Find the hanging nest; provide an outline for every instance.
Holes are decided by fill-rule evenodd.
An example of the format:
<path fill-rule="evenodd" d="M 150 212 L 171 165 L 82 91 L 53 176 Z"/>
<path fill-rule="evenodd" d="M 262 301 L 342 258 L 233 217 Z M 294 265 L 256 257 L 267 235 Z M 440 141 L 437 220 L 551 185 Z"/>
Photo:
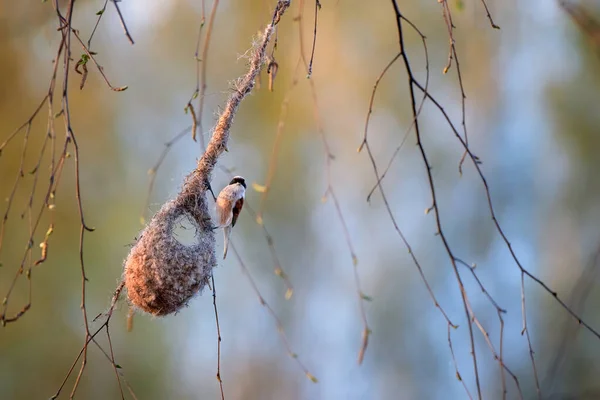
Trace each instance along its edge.
<path fill-rule="evenodd" d="M 140 235 L 125 261 L 124 272 L 124 282 L 130 304 L 135 308 L 157 316 L 164 316 L 176 312 L 188 304 L 189 300 L 203 289 L 210 279 L 213 268 L 217 266 L 214 231 L 206 199 L 206 191 L 219 156 L 226 150 L 233 118 L 243 98 L 251 92 L 266 58 L 266 51 L 269 41 L 280 18 L 290 5 L 290 0 L 279 0 L 274 12 L 272 20 L 265 29 L 260 40 L 256 42 L 249 58 L 249 71 L 236 82 L 234 90 L 230 96 L 218 120 L 209 143 L 195 170 L 187 177 L 182 189 L 176 198 L 163 205 Z M 189 245 L 179 242 L 174 235 L 175 228 L 182 219 L 187 219 L 195 230 L 195 242 Z"/>
<path fill-rule="evenodd" d="M 141 234 L 125 262 L 124 280 L 130 302 L 137 308 L 156 316 L 163 316 L 176 312 L 186 305 L 191 298 L 202 290 L 210 278 L 212 270 L 217 264 L 214 248 L 215 239 L 208 211 L 204 186 L 199 180 L 196 173 L 187 179 L 183 192 L 175 199 L 164 204 Z M 188 245 L 181 243 L 174 235 L 176 227 L 183 220 L 187 220 L 195 230 L 195 241 Z"/>

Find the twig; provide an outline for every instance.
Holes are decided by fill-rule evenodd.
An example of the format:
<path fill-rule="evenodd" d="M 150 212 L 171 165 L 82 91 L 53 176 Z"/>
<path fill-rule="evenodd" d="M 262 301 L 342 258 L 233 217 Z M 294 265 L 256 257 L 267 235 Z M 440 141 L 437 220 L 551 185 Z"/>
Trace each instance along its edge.
<path fill-rule="evenodd" d="M 368 141 L 367 137 L 368 133 L 368 128 L 370 120 L 373 110 L 374 101 L 377 90 L 381 81 L 388 71 L 393 65 L 401 56 L 401 53 L 399 52 L 388 62 L 379 75 L 375 81 L 371 95 L 365 125 L 363 140 L 357 151 L 361 152 Z M 378 180 L 375 186 L 379 186 L 382 181 Z"/>
<path fill-rule="evenodd" d="M 283 280 L 286 287 L 285 298 L 287 301 L 292 297 L 294 290 L 293 286 L 287 274 L 283 268 L 276 250 L 273 237 L 269 232 L 265 223 L 264 222 L 260 224 L 263 231 L 263 233 L 271 254 L 272 260 L 274 264 L 274 273 Z M 251 216 L 255 220 L 258 218 L 256 213 L 250 205 L 246 199 L 244 204 L 244 208 Z"/>
<path fill-rule="evenodd" d="M 125 34 L 129 41 L 133 46 L 134 42 L 134 41 L 130 34 L 125 22 L 117 1 L 118 0 L 111 0 L 111 1 L 114 5 L 119 17 L 119 19 Z"/>
<path fill-rule="evenodd" d="M 261 305 L 265 307 L 275 322 L 277 330 L 290 357 L 295 360 L 300 369 L 304 372 L 305 376 L 311 380 L 314 384 L 318 382 L 317 378 L 308 370 L 300 360 L 297 354 L 292 350 L 280 319 L 269 304 L 261 294 L 256 284 L 243 260 L 240 256 L 234 244 L 230 241 L 230 246 L 234 253 L 243 272 L 246 276 Z"/>
<path fill-rule="evenodd" d="M 106 9 L 109 0 L 105 0 L 103 7 L 99 10 L 96 14 L 98 17 L 87 42 L 87 47 L 91 49 L 91 42 L 99 25 L 100 21 L 102 18 Z"/>
<path fill-rule="evenodd" d="M 451 326 L 449 323 L 447 326 L 448 337 L 447 335 L 448 341 L 448 343 L 452 359 L 456 374 L 456 377 L 461 383 L 466 392 L 469 399 L 472 400 L 473 398 L 467 386 L 458 369 L 458 364 L 455 355 L 452 343 L 451 336 Z"/>
<path fill-rule="evenodd" d="M 137 400 L 135 393 L 127 380 L 124 375 L 122 371 L 122 367 L 119 365 L 114 363 L 114 357 L 111 357 L 98 342 L 95 337 L 92 340 L 94 343 L 107 359 L 113 366 L 117 371 L 119 377 L 125 384 L 130 394 L 134 400 Z"/>
<path fill-rule="evenodd" d="M 490 12 L 485 0 L 481 0 L 482 3 L 484 7 L 488 18 L 490 22 L 492 28 L 496 29 L 500 29 L 500 27 L 494 23 Z"/>
<path fill-rule="evenodd" d="M 314 24 L 313 40 L 310 60 L 307 69 L 307 78 L 310 78 L 312 75 L 312 71 L 314 56 L 316 45 L 317 32 L 318 16 L 318 12 L 321 8 L 321 5 L 319 0 L 315 0 Z"/>
<path fill-rule="evenodd" d="M 269 161 L 266 180 L 264 186 L 261 191 L 261 195 L 260 202 L 256 217 L 257 223 L 262 224 L 263 222 L 263 215 L 265 208 L 267 198 L 271 190 L 273 179 L 274 179 L 277 167 L 277 160 L 279 155 L 279 151 L 281 143 L 290 100 L 293 93 L 298 83 L 298 73 L 301 61 L 300 57 L 294 71 L 291 85 L 286 94 L 281 104 L 280 114 L 277 129 L 276 135 Z"/>
<path fill-rule="evenodd" d="M 383 172 L 367 196 L 367 201 L 368 203 L 377 187 L 386 176 L 393 163 L 406 141 L 415 124 L 417 118 L 421 113 L 426 98 L 424 95 L 419 105 L 416 116 L 413 116 L 411 123 L 405 132 L 400 143 L 395 150 Z M 367 140 L 368 129 L 373 106 L 374 99 L 381 80 L 395 62 L 401 57 L 401 53 L 398 53 L 386 66 L 379 75 L 374 85 L 369 105 L 369 109 L 365 124 L 363 140 L 358 150 L 359 153 Z M 406 20 L 406 21 L 420 37 L 422 42 L 424 52 L 426 76 L 425 87 L 427 91 L 430 77 L 429 56 L 426 39 L 426 38 L 418 28 L 410 21 Z"/>
<path fill-rule="evenodd" d="M 122 400 L 125 400 L 124 396 L 120 378 L 117 370 L 117 366 L 115 363 L 113 348 L 110 333 L 108 322 L 105 327 L 110 353 L 110 361 L 113 367 L 118 384 L 121 397 Z M 98 347 L 100 347 L 97 342 Z"/>
<path fill-rule="evenodd" d="M 531 340 L 530 333 L 527 322 L 526 306 L 525 289 L 525 284 L 524 279 L 525 275 L 523 271 L 521 271 L 521 294 L 522 316 L 523 327 L 521 333 L 521 335 L 525 334 L 527 339 L 529 354 L 533 369 L 537 395 L 538 399 L 542 399 L 542 394 L 539 382 L 538 374 L 534 356 L 534 352 L 532 346 Z"/>
<path fill-rule="evenodd" d="M 87 60 L 92 59 L 108 83 L 100 67 L 93 58 L 94 53 L 88 49 L 100 20 L 98 19 L 86 46 L 80 38 L 77 30 L 73 28 L 74 0 L 70 0 L 66 5 L 66 12 L 63 16 L 58 0 L 53 0 L 52 4 L 56 14 L 60 33 L 60 40 L 53 63 L 53 68 L 47 93 L 28 120 L 0 144 L 0 152 L 25 128 L 24 143 L 15 190 L 24 174 L 24 161 L 33 122 L 44 105 L 48 105 L 47 127 L 35 166 L 29 173 L 34 176 L 31 189 L 25 210 L 21 214 L 21 218 L 28 217 L 29 237 L 21 263 L 3 301 L 0 321 L 3 325 L 8 322 L 15 322 L 32 307 L 32 269 L 43 263 L 48 258 L 49 238 L 54 230 L 54 216 L 51 212 L 49 225 L 44 237 L 40 244 L 41 256 L 34 262 L 32 251 L 36 234 L 46 211 L 54 209 L 57 190 L 66 161 L 71 155 L 69 151 L 73 145 L 75 166 L 75 194 L 80 222 L 79 249 L 79 259 L 81 279 L 81 310 L 84 322 L 86 338 L 79 355 L 73 364 L 59 391 L 63 388 L 68 378 L 72 373 L 78 361 L 82 360 L 70 397 L 74 396 L 84 371 L 87 361 L 87 346 L 99 331 L 92 335 L 90 331 L 86 303 L 86 285 L 87 281 L 83 250 L 85 233 L 94 230 L 87 225 L 84 215 L 81 192 L 80 161 L 79 147 L 74 129 L 71 123 L 71 112 L 69 104 L 69 74 L 72 58 L 72 35 L 76 36 L 87 54 L 75 66 L 75 71 L 83 74 L 82 83 L 85 79 Z M 27 304 L 15 316 L 7 317 L 7 310 L 10 296 L 18 279 L 24 272 L 28 281 L 29 292 Z M 46 153 L 50 151 L 49 177 L 39 212 L 34 216 L 33 204 L 38 186 L 42 162 Z M 56 114 L 54 108 L 54 97 L 59 67 L 62 67 L 61 110 Z M 65 135 L 62 150 L 57 151 L 57 141 L 54 122 L 58 117 L 63 119 Z M 0 250 L 2 246 L 5 224 L 11 210 L 13 191 L 0 230 Z M 111 352 L 112 364 L 116 371 L 110 335 L 108 339 Z M 119 373 L 116 374 L 122 398 L 123 397 Z M 106 6 L 105 2 L 102 12 L 98 14 L 100 18 Z M 105 326 L 108 334 L 108 321 Z M 79 71 L 79 67 L 83 68 L 83 73 Z"/>
<path fill-rule="evenodd" d="M 379 175 L 376 163 L 368 141 L 368 129 L 370 117 L 372 113 L 374 98 L 379 84 L 393 63 L 403 55 L 401 51 L 386 65 L 378 77 L 375 84 L 372 92 L 366 119 L 363 141 L 358 149 L 359 153 L 363 148 L 366 148 L 376 179 L 376 183 L 374 189 L 379 188 L 386 210 L 395 229 L 408 251 L 431 298 L 436 308 L 440 311 L 446 322 L 448 329 L 452 328 L 455 329 L 459 327 L 452 323 L 445 311 L 438 302 L 411 247 L 398 225 L 392 211 L 384 191 L 382 184 L 383 175 Z M 408 134 L 416 122 L 424 101 L 424 97 L 419 106 L 419 110 L 417 114 L 413 116 L 413 120 L 400 145 L 391 159 L 386 170 L 390 167 L 391 163 L 403 144 Z M 457 377 L 462 383 L 469 397 L 472 398 L 465 383 L 460 375 L 454 354 L 451 339 L 449 334 L 448 339 L 450 350 L 455 366 Z M 427 83 L 429 79 L 429 70 L 428 55 L 425 37 L 410 21 L 404 20 L 420 34 L 423 44 L 425 53 L 427 77 Z M 368 200 L 369 200 L 373 190 L 369 193 Z"/>
<path fill-rule="evenodd" d="M 573 345 L 580 330 L 580 326 L 572 324 L 571 317 L 563 322 L 562 332 L 560 342 L 553 356 L 541 385 L 549 392 L 552 393 L 554 384 L 559 381 L 558 376 L 566 358 L 573 353 Z M 592 290 L 595 286 L 600 271 L 598 263 L 600 260 L 600 245 L 597 245 L 596 250 L 581 273 L 571 291 L 568 302 L 580 314 L 584 313 L 586 303 Z"/>
<path fill-rule="evenodd" d="M 84 237 L 86 231 L 93 231 L 93 229 L 87 226 L 85 221 L 81 197 L 80 180 L 80 165 L 79 148 L 76 137 L 71 125 L 69 101 L 68 98 L 68 80 L 70 67 L 71 30 L 85 48 L 85 46 L 71 25 L 74 4 L 74 0 L 70 0 L 67 12 L 66 25 L 62 32 L 66 37 L 66 50 L 63 56 L 64 60 L 63 69 L 64 69 L 62 107 L 64 114 L 65 131 L 67 136 L 62 154 L 65 154 L 68 145 L 72 140 L 75 152 L 75 192 L 77 201 L 80 220 L 79 255 L 81 274 L 81 309 L 84 322 L 86 337 L 85 343 L 83 347 L 83 356 L 81 366 L 70 396 L 72 399 L 77 389 L 87 363 L 87 349 L 88 339 L 90 335 L 86 304 L 86 287 L 87 279 L 85 269 L 83 253 Z M 56 7 L 58 11 L 58 3 Z"/>
<path fill-rule="evenodd" d="M 507 395 L 507 390 L 505 373 L 509 373 L 515 382 L 520 398 L 523 399 L 523 394 L 518 380 L 515 374 L 512 373 L 504 363 L 503 353 L 504 347 L 504 321 L 502 314 L 506 313 L 505 309 L 501 308 L 486 289 L 477 275 L 474 266 L 469 265 L 460 259 L 456 258 L 455 261 L 460 264 L 464 265 L 471 273 L 482 291 L 496 310 L 496 312 L 500 325 L 499 333 L 500 351 L 498 355 L 490 339 L 490 336 L 474 313 L 470 305 L 468 305 L 472 320 L 480 330 L 493 355 L 495 360 L 499 363 L 500 369 L 502 388 L 502 396 L 505 400 Z"/>
<path fill-rule="evenodd" d="M 228 100 L 223 111 L 220 116 L 214 129 L 214 132 L 203 156 L 198 162 L 196 173 L 210 181 L 210 177 L 215 166 L 218 158 L 226 150 L 229 137 L 229 131 L 235 114 L 241 102 L 251 91 L 254 87 L 256 77 L 259 73 L 264 62 L 267 46 L 277 24 L 283 14 L 290 5 L 290 0 L 279 0 L 276 6 L 271 23 L 264 30 L 261 40 L 254 50 L 254 53 L 250 60 L 250 67 L 247 73 L 238 82 L 234 91 Z"/>
<path fill-rule="evenodd" d="M 246 198 L 243 208 L 257 223 L 262 228 L 265 239 L 269 248 L 274 265 L 274 273 L 283 280 L 286 287 L 285 299 L 288 300 L 292 297 L 294 289 L 292 284 L 287 274 L 284 270 L 280 261 L 279 257 L 275 248 L 273 236 L 269 232 L 264 222 L 261 218 L 259 223 L 259 217 Z M 220 168 L 231 177 L 234 175 L 232 170 L 224 167 Z"/>
<path fill-rule="evenodd" d="M 201 136 L 200 144 L 203 150 L 205 149 L 202 125 L 203 110 L 206 90 L 207 86 L 206 79 L 207 64 L 209 47 L 219 0 L 214 0 L 210 15 L 203 47 L 201 59 L 198 58 L 198 48 L 200 41 L 200 33 L 204 24 L 204 1 L 202 4 L 202 18 L 199 30 L 198 39 L 195 56 L 197 64 L 197 82 L 196 91 L 199 95 L 198 111 L 197 113 Z M 202 64 L 200 71 L 198 71 L 200 61 Z"/>
<path fill-rule="evenodd" d="M 93 62 L 97 68 L 103 78 L 105 82 L 111 90 L 118 92 L 126 90 L 129 86 L 114 87 L 109 81 L 106 75 L 104 74 L 103 67 L 99 65 L 97 61 L 94 56 L 94 53 L 89 50 L 89 49 L 82 40 L 79 35 L 77 31 L 69 26 L 69 28 L 77 39 L 81 45 L 85 53 Z M 84 63 L 88 61 L 85 59 Z"/>
<path fill-rule="evenodd" d="M 502 357 L 498 355 L 490 339 L 490 335 L 485 329 L 480 321 L 475 315 L 470 304 L 468 304 L 468 308 L 473 322 L 478 328 L 482 334 L 495 360 L 497 360 L 500 366 L 502 386 L 503 390 L 503 398 L 506 394 L 506 385 L 505 381 L 504 372 L 505 371 L 511 376 L 515 383 L 520 399 L 523 400 L 524 398 L 520 385 L 519 381 L 516 375 L 507 367 L 502 358 Z M 502 342 L 504 322 L 499 312 L 498 317 L 499 315 L 501 326 L 500 336 Z"/>
<path fill-rule="evenodd" d="M 87 345 L 108 325 L 112 317 L 115 308 L 121 293 L 125 286 L 125 282 L 121 281 L 117 287 L 113 295 L 109 309 L 105 315 L 106 317 L 105 321 L 91 334 L 87 337 L 84 345 L 73 362 L 64 379 L 56 393 L 50 398 L 55 400 L 59 396 L 67 381 L 71 375 L 77 363 L 87 349 Z M 96 319 L 102 316 L 102 315 L 97 316 Z"/>
<path fill-rule="evenodd" d="M 323 199 L 326 199 L 329 194 L 332 198 L 335 210 L 343 230 L 353 267 L 353 273 L 360 314 L 363 326 L 361 344 L 357 359 L 358 365 L 362 364 L 366 350 L 368 346 L 369 337 L 372 332 L 368 324 L 366 313 L 363 302 L 371 298 L 362 291 L 359 275 L 357 269 L 358 261 L 347 225 L 331 179 L 331 161 L 335 158 L 331 151 L 325 132 L 320 114 L 317 95 L 314 80 L 310 80 L 309 83 L 311 91 L 313 106 L 313 112 L 316 126 L 322 140 L 326 166 L 327 186 Z M 307 63 L 303 48 L 302 14 L 303 4 L 301 1 L 299 14 L 297 18 L 299 29 L 300 53 L 306 72 L 310 76 L 311 63 Z M 320 5 L 317 0 L 315 12 L 316 14 Z M 316 39 L 316 16 L 315 18 L 315 41 Z M 313 53 L 314 51 L 314 40 L 313 42 Z"/>
<path fill-rule="evenodd" d="M 469 322 L 468 326 L 476 385 L 477 389 L 478 399 L 482 398 L 476 351 L 470 313 L 469 314 L 467 294 L 465 289 L 456 264 L 455 258 L 442 228 L 436 193 L 431 168 L 426 151 L 421 141 L 420 127 L 418 122 L 417 113 L 416 97 L 414 91 L 414 78 L 409 60 L 404 45 L 404 36 L 402 22 L 405 18 L 401 14 L 396 0 L 392 0 L 397 26 L 399 46 L 406 72 L 408 81 L 413 117 L 415 121 L 415 133 L 419 150 L 425 166 L 431 194 L 432 202 L 432 208 L 434 211 L 437 229 L 437 233 L 440 237 L 451 263 L 461 295 L 466 316 Z"/>
<path fill-rule="evenodd" d="M 536 283 L 546 292 L 556 299 L 560 306 L 580 324 L 596 337 L 600 340 L 600 333 L 588 324 L 561 299 L 556 291 L 554 291 L 539 278 L 534 275 L 522 265 L 505 233 L 504 232 L 496 216 L 489 186 L 481 169 L 479 159 L 468 147 L 458 132 L 445 110 L 436 99 L 426 92 L 424 88 L 415 80 L 413 82 L 415 86 L 426 94 L 427 98 L 431 101 L 444 117 L 455 136 L 465 150 L 466 149 L 469 157 L 473 163 L 484 188 L 490 216 L 498 233 L 502 239 L 510 253 L 512 258 L 519 270 Z"/>
<path fill-rule="evenodd" d="M 450 47 L 447 66 L 444 68 L 443 73 L 446 74 L 451 66 L 452 59 L 454 58 L 456 65 L 457 76 L 461 93 L 461 104 L 462 126 L 465 142 L 468 146 L 468 137 L 466 123 L 466 107 L 465 103 L 466 99 L 458 55 L 453 34 L 455 27 L 453 23 L 451 11 L 449 6 L 447 0 L 442 0 L 441 2 L 444 20 L 446 24 L 448 32 L 449 46 Z M 458 166 L 459 174 L 462 175 L 462 167 L 467 155 L 464 151 Z"/>
<path fill-rule="evenodd" d="M 214 279 L 214 274 L 211 274 L 211 278 L 213 295 L 213 302 L 215 317 L 218 340 L 217 341 L 217 372 L 216 377 L 219 383 L 220 388 L 221 398 L 223 400 L 225 399 L 224 394 L 222 377 L 221 376 L 221 342 L 222 340 L 218 315 L 216 300 L 216 287 Z"/>
<path fill-rule="evenodd" d="M 141 215 L 140 220 L 141 224 L 145 224 L 145 217 L 147 213 L 149 205 L 150 199 L 154 186 L 156 179 L 156 175 L 160 167 L 164 161 L 170 150 L 172 146 L 185 136 L 192 130 L 192 126 L 189 126 L 177 134 L 165 144 L 163 150 L 154 166 L 148 170 L 148 175 L 150 175 L 150 180 L 144 205 Z"/>

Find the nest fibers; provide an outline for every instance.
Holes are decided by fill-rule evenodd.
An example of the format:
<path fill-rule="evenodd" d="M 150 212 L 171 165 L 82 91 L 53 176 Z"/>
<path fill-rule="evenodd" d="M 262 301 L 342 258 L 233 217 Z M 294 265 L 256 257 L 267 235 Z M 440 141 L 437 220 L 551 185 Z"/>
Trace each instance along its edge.
<path fill-rule="evenodd" d="M 210 278 L 212 269 L 217 263 L 214 249 L 215 239 L 208 211 L 204 186 L 197 174 L 193 172 L 184 185 L 184 189 L 177 198 L 164 204 L 141 234 L 125 262 L 124 278 L 129 300 L 135 306 L 144 311 L 157 316 L 167 315 L 177 311 L 187 304 L 189 300 L 205 286 Z M 182 220 L 187 220 L 195 230 L 195 241 L 188 245 L 181 243 L 174 235 L 175 229 Z"/>
<path fill-rule="evenodd" d="M 260 39 L 253 48 L 249 61 L 249 70 L 237 83 L 220 116 L 206 150 L 197 167 L 187 178 L 181 191 L 177 197 L 163 205 L 141 234 L 125 261 L 124 281 L 130 303 L 137 308 L 156 316 L 163 316 L 176 312 L 186 305 L 193 296 L 201 291 L 211 277 L 212 270 L 217 264 L 215 250 L 215 239 L 206 198 L 207 185 L 219 157 L 227 147 L 231 125 L 234 116 L 243 98 L 250 93 L 254 86 L 256 78 L 265 60 L 266 48 L 280 18 L 290 5 L 290 0 L 279 0 L 275 8 L 271 23 L 266 27 Z M 196 233 L 194 243 L 186 245 L 178 241 L 174 235 L 175 228 L 182 219 L 188 219 Z"/>

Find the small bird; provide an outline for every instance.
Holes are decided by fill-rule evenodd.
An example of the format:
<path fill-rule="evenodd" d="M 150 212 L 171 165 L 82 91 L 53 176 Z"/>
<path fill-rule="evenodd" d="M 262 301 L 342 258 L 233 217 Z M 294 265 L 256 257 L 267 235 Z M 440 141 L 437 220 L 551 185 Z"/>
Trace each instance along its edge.
<path fill-rule="evenodd" d="M 225 259 L 227 254 L 230 235 L 232 229 L 235 225 L 244 203 L 246 184 L 244 178 L 240 176 L 235 176 L 226 187 L 221 190 L 216 200 L 217 227 L 224 229 L 224 250 L 223 259 Z"/>

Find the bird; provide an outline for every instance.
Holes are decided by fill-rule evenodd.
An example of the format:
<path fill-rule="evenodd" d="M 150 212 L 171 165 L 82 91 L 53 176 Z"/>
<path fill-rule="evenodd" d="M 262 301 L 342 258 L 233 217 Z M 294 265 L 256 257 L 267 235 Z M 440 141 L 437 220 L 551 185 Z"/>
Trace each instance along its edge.
<path fill-rule="evenodd" d="M 241 211 L 243 207 L 246 188 L 246 183 L 244 178 L 240 176 L 235 176 L 228 185 L 223 188 L 217 197 L 216 204 L 217 228 L 223 228 L 224 236 L 224 250 L 223 259 L 225 259 L 227 255 L 229 240 L 232 228 L 234 227 Z"/>

